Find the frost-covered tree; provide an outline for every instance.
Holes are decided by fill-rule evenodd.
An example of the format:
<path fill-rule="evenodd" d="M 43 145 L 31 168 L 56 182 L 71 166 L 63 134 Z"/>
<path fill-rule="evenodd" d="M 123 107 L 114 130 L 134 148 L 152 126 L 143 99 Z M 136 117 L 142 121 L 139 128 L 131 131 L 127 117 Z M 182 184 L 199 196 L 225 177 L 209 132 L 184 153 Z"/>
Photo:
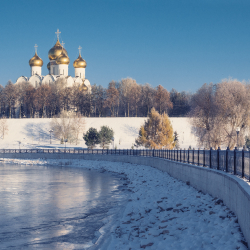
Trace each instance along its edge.
<path fill-rule="evenodd" d="M 0 129 L 2 136 L 3 140 L 5 138 L 3 137 L 7 134 L 8 130 L 8 124 L 7 120 L 5 116 L 4 115 L 1 119 L 0 117 Z"/>
<path fill-rule="evenodd" d="M 54 135 L 56 138 L 63 141 L 67 139 L 70 143 L 75 142 L 77 146 L 79 139 L 79 134 L 83 132 L 85 127 L 85 120 L 83 116 L 77 115 L 73 112 L 69 111 L 62 111 L 58 116 L 57 118 L 53 118 L 51 123 L 50 125 Z"/>
<path fill-rule="evenodd" d="M 207 147 L 212 147 L 217 148 L 220 146 L 226 146 L 231 149 L 235 146 L 237 141 L 236 128 L 240 127 L 240 132 L 239 136 L 242 143 L 244 140 L 244 135 L 246 130 L 250 124 L 250 89 L 249 85 L 244 84 L 236 80 L 228 79 L 216 84 L 204 84 L 193 96 L 191 100 L 191 109 L 190 116 L 192 117 L 191 122 L 193 126 L 193 130 L 199 139 L 200 145 Z"/>

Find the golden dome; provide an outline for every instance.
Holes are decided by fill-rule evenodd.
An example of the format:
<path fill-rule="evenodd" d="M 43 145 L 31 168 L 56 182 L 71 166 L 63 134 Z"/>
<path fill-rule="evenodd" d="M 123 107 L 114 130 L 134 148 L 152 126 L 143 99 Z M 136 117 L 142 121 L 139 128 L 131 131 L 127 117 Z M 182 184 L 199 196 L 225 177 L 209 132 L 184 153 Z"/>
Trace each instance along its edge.
<path fill-rule="evenodd" d="M 70 62 L 70 60 L 68 56 L 67 56 L 63 51 L 60 56 L 57 57 L 56 62 L 58 64 L 69 64 Z"/>
<path fill-rule="evenodd" d="M 29 65 L 32 66 L 37 66 L 42 67 L 43 66 L 43 62 L 41 58 L 37 55 L 37 53 L 35 53 L 35 54 L 29 61 Z"/>
<path fill-rule="evenodd" d="M 74 68 L 86 68 L 87 65 L 85 60 L 81 57 L 81 54 L 79 54 L 79 57 L 75 60 L 73 64 Z"/>
<path fill-rule="evenodd" d="M 48 56 L 50 60 L 54 60 L 59 56 L 60 56 L 63 51 L 67 57 L 68 56 L 67 52 L 62 46 L 59 41 L 58 39 L 56 43 L 49 51 Z"/>
<path fill-rule="evenodd" d="M 50 70 L 50 61 L 47 65 L 47 69 Z"/>
<path fill-rule="evenodd" d="M 88 89 L 88 87 L 83 83 L 82 83 L 79 88 L 80 91 L 87 91 Z"/>

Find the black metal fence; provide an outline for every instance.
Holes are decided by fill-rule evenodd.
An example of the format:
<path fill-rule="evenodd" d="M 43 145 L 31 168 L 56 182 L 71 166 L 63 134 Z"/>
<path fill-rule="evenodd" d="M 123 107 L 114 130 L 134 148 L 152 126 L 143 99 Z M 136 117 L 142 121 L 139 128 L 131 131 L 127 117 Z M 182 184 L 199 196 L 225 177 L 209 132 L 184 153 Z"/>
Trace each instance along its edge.
<path fill-rule="evenodd" d="M 9 153 L 37 153 L 60 154 L 93 154 L 116 155 L 129 155 L 145 157 L 156 157 L 195 165 L 223 171 L 231 173 L 246 178 L 250 181 L 250 151 L 246 151 L 244 150 L 240 151 L 236 149 L 234 150 L 212 150 L 214 149 L 206 150 L 207 149 L 189 150 L 182 149 L 176 150 L 157 150 L 143 149 L 141 150 L 135 149 L 72 149 L 0 149 L 0 154 Z"/>

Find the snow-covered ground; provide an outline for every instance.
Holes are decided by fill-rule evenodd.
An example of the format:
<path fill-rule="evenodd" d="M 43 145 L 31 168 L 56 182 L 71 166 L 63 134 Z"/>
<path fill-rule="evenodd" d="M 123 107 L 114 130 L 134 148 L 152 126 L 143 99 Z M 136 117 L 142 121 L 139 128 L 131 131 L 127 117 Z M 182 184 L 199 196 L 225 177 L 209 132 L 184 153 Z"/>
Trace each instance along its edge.
<path fill-rule="evenodd" d="M 127 181 L 127 189 L 131 195 L 125 207 L 121 210 L 120 214 L 112 218 L 107 217 L 102 228 L 99 231 L 99 240 L 90 249 L 134 250 L 141 249 L 155 249 L 159 250 L 164 249 L 178 250 L 191 249 L 224 249 L 228 250 L 235 249 L 247 249 L 235 215 L 224 205 L 222 200 L 210 196 L 196 190 L 190 186 L 169 176 L 168 174 L 147 166 L 124 163 L 96 161 L 74 160 L 71 164 L 76 167 L 80 167 L 102 171 L 109 171 L 119 173 L 126 175 Z M 21 164 L 68 164 L 66 160 L 34 160 L 0 159 L 6 162 Z M 107 226 L 108 222 L 112 222 L 110 227 Z"/>
<path fill-rule="evenodd" d="M 59 140 L 54 138 L 52 132 L 52 144 L 50 144 L 50 118 L 32 118 L 28 119 L 8 119 L 8 132 L 3 138 L 0 134 L 0 148 L 19 148 L 19 141 L 21 142 L 20 147 L 21 148 L 51 147 L 56 148 L 64 147 Z M 99 130 L 102 125 L 108 126 L 114 130 L 114 147 L 122 149 L 130 149 L 138 135 L 140 127 L 143 125 L 146 118 L 136 118 L 85 118 L 86 123 L 85 132 L 91 127 L 97 128 Z M 195 136 L 191 132 L 191 126 L 187 118 L 170 118 L 174 131 L 178 131 L 180 148 L 196 147 L 197 142 Z M 80 136 L 80 143 L 77 145 L 67 143 L 66 147 L 86 147 L 81 133 Z M 110 148 L 112 148 L 111 144 Z"/>

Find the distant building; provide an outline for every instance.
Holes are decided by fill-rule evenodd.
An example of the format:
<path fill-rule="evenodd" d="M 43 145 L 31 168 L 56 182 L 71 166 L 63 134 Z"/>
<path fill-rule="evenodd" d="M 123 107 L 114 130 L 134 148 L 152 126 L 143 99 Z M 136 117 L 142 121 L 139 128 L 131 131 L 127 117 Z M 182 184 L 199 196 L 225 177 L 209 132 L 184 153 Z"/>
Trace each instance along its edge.
<path fill-rule="evenodd" d="M 89 92 L 91 92 L 91 86 L 89 80 L 85 78 L 85 69 L 87 65 L 85 60 L 81 57 L 81 48 L 79 45 L 79 54 L 78 58 L 74 61 L 73 65 L 75 69 L 75 76 L 73 77 L 68 75 L 68 66 L 70 62 L 66 49 L 62 46 L 65 44 L 59 42 L 59 35 L 60 33 L 58 29 L 56 33 L 57 35 L 57 41 L 55 45 L 49 50 L 48 55 L 50 61 L 47 65 L 47 69 L 49 70 L 49 74 L 43 76 L 42 73 L 43 60 L 38 56 L 37 51 L 37 45 L 35 45 L 35 54 L 29 61 L 31 72 L 31 76 L 29 77 L 22 76 L 18 78 L 15 84 L 26 82 L 29 82 L 33 87 L 37 88 L 43 84 L 49 84 L 49 85 L 53 84 L 56 80 L 61 79 L 65 81 L 67 87 L 71 87 L 76 84 L 82 90 Z"/>

